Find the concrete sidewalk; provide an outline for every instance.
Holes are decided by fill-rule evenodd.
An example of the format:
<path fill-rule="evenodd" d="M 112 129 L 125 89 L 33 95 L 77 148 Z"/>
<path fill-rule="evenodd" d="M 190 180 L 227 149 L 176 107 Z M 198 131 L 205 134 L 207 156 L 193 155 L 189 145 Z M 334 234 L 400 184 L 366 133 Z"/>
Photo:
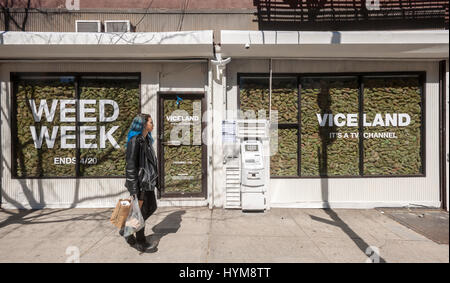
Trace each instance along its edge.
<path fill-rule="evenodd" d="M 115 227 L 108 222 L 113 209 L 49 209 L 30 211 L 0 210 L 0 262 L 63 262 L 79 253 L 81 262 L 291 262 L 366 262 L 367 258 L 366 251 L 373 259 L 379 251 L 380 262 L 449 262 L 449 245 L 440 245 L 409 229 L 376 210 L 273 209 L 265 213 L 243 213 L 239 210 L 209 209 L 204 207 L 190 208 L 161 207 L 147 220 L 146 231 L 149 241 L 157 241 L 157 251 L 150 253 L 142 253 L 128 246 Z"/>

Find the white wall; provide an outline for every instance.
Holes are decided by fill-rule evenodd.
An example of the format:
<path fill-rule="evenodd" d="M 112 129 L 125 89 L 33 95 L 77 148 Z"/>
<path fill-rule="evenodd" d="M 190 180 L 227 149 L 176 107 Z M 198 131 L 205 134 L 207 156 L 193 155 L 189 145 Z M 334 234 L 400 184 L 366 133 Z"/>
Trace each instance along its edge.
<path fill-rule="evenodd" d="M 11 91 L 10 72 L 141 72 L 141 94 L 142 112 L 151 114 L 155 122 L 155 132 L 159 124 L 157 113 L 157 91 L 207 91 L 208 80 L 207 63 L 130 63 L 8 63 L 0 64 L 1 114 L 1 123 L 2 201 L 2 208 L 29 208 L 98 207 L 111 207 L 115 205 L 118 198 L 128 196 L 128 192 L 124 186 L 125 179 L 19 179 L 11 179 L 11 130 L 10 126 L 11 116 Z M 202 201 L 194 203 L 183 203 L 179 201 L 171 201 L 169 202 L 160 202 L 160 205 L 205 205 L 208 201 Z"/>
<path fill-rule="evenodd" d="M 273 60 L 273 73 L 328 73 L 337 72 L 427 71 L 426 92 L 426 177 L 396 178 L 300 179 L 271 179 L 269 191 L 272 207 L 335 207 L 358 208 L 384 207 L 391 206 L 397 207 L 412 204 L 439 207 L 439 87 L 439 67 L 438 62 L 402 61 L 363 61 L 335 60 L 331 61 L 293 60 Z M 269 72 L 270 60 L 254 60 L 234 59 L 228 66 L 227 72 L 228 104 L 230 109 L 237 109 L 237 73 L 254 73 Z"/>

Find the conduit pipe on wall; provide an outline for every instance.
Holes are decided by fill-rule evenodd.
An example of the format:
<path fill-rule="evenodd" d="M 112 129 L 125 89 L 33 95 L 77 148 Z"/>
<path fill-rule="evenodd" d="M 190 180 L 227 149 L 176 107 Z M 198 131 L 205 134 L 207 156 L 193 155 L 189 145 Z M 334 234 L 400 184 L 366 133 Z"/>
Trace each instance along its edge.
<path fill-rule="evenodd" d="M 226 77 L 226 65 L 231 62 L 231 57 L 224 59 L 222 58 L 221 49 L 220 45 L 216 44 L 214 46 L 214 59 L 211 60 L 211 65 L 216 67 L 216 80 L 222 82 L 223 91 L 223 108 L 225 112 L 225 119 L 229 118 L 228 117 L 227 110 Z M 215 175 L 213 172 L 212 177 L 212 183 L 213 185 L 211 197 L 212 206 L 214 206 L 214 195 L 216 190 L 215 181 Z M 212 160 L 213 169 L 214 167 L 215 161 L 214 157 L 215 155 L 213 149 Z M 212 126 L 212 137 L 214 137 L 216 128 Z M 214 100 L 214 95 L 212 95 L 212 100 Z M 215 117 L 213 118 L 220 119 L 219 117 Z M 214 120 L 213 123 L 214 125 Z"/>

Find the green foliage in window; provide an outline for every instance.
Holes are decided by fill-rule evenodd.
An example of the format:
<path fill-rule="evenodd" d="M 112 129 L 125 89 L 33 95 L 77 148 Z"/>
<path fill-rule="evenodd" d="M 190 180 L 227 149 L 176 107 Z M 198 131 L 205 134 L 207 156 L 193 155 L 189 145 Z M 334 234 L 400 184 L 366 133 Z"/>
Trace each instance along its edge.
<path fill-rule="evenodd" d="M 100 127 L 104 126 L 107 132 L 114 126 L 120 126 L 112 135 L 120 147 L 119 149 L 114 148 L 111 143 L 107 141 L 104 148 L 100 148 L 100 142 L 98 133 L 95 138 L 88 142 L 97 144 L 97 149 L 80 149 L 80 158 L 85 161 L 80 166 L 80 176 L 124 176 L 125 172 L 125 159 L 127 135 L 129 128 L 133 119 L 139 112 L 139 101 L 140 93 L 138 80 L 130 80 L 92 79 L 82 79 L 80 86 L 80 99 L 89 99 L 96 100 L 97 104 L 88 106 L 96 109 L 95 113 L 87 113 L 85 117 L 97 117 L 97 122 L 88 122 L 80 123 L 80 126 L 96 126 L 98 132 Z M 99 109 L 99 105 L 98 101 L 102 99 L 114 100 L 119 105 L 119 116 L 114 122 L 99 122 L 98 117 Z M 111 105 L 106 105 L 105 111 L 106 117 L 112 117 L 114 109 Z M 96 164 L 90 164 L 91 158 L 95 158 Z"/>
<path fill-rule="evenodd" d="M 270 163 L 271 161 L 270 168 L 271 176 L 298 176 L 298 154 L 297 156 L 298 150 L 298 129 L 278 129 L 278 144 L 277 153 L 271 156 Z M 274 140 L 272 138 L 272 143 Z"/>
<path fill-rule="evenodd" d="M 252 119 L 261 118 L 259 111 L 261 111 L 266 118 L 268 118 L 269 112 L 269 78 L 241 78 L 240 87 L 240 109 L 243 114 L 242 118 L 248 119 Z"/>
<path fill-rule="evenodd" d="M 284 78 L 276 78 L 273 80 L 272 93 L 271 99 L 272 97 L 271 107 L 272 111 L 278 111 L 278 124 L 293 123 L 298 123 L 298 88 L 296 84 L 296 79 Z"/>
<path fill-rule="evenodd" d="M 91 134 L 94 138 L 88 140 L 88 144 L 96 144 L 95 148 L 88 149 L 84 148 L 61 148 L 61 127 L 68 126 L 76 128 L 76 122 L 60 122 L 61 106 L 61 100 L 77 100 L 74 77 L 62 77 L 58 79 L 23 79 L 18 81 L 15 90 L 17 133 L 17 142 L 14 146 L 16 175 L 20 177 L 76 177 L 76 162 L 80 164 L 80 176 L 94 176 L 98 177 L 109 176 L 125 176 L 125 147 L 127 132 L 132 120 L 139 110 L 139 81 L 124 79 L 79 79 L 80 100 L 95 100 L 96 104 L 88 104 L 86 108 L 95 109 L 95 113 L 85 113 L 85 117 L 96 118 L 97 122 L 80 122 L 78 126 L 96 126 L 96 131 L 86 132 L 87 136 Z M 116 120 L 109 122 L 99 122 L 99 100 L 113 100 L 119 105 L 119 114 Z M 32 105 L 28 100 L 33 99 L 37 112 L 44 98 L 47 102 L 47 108 L 51 111 L 54 99 L 58 101 L 52 122 L 47 121 L 46 112 L 42 111 L 42 121 L 36 121 L 33 117 Z M 53 131 L 57 131 L 54 145 L 49 147 L 44 136 L 41 148 L 36 148 L 30 127 L 36 127 L 36 138 L 39 139 L 44 126 L 47 127 L 49 137 L 53 136 Z M 100 129 L 103 125 L 107 133 L 114 126 L 119 126 L 112 135 L 120 148 L 114 148 L 109 141 L 105 142 L 105 149 L 100 146 Z M 75 130 L 65 133 L 71 137 L 66 142 L 74 147 L 77 143 L 77 132 Z M 75 119 L 76 104 L 67 104 L 65 108 L 74 111 L 69 113 L 65 116 Z M 110 105 L 106 105 L 105 117 L 110 117 L 115 109 Z M 78 149 L 80 153 L 80 159 L 76 159 Z"/>
<path fill-rule="evenodd" d="M 163 117 L 164 129 L 164 134 L 163 139 L 164 145 L 163 149 L 164 171 L 164 187 L 165 193 L 200 193 L 202 190 L 202 127 L 201 123 L 202 115 L 201 100 L 180 97 L 184 99 L 178 103 L 175 99 L 164 99 L 164 113 Z"/>
<path fill-rule="evenodd" d="M 202 190 L 202 146 L 164 146 L 164 193 L 200 193 Z"/>
<path fill-rule="evenodd" d="M 377 133 L 390 132 L 395 134 L 396 138 L 370 138 L 364 139 L 364 175 L 417 175 L 422 174 L 421 144 L 422 140 L 421 136 L 422 116 L 421 90 L 418 78 L 412 77 L 406 77 L 402 78 L 368 78 L 364 80 L 364 113 L 366 113 L 368 121 L 372 121 L 377 113 L 383 116 L 387 113 L 407 113 L 411 118 L 411 123 L 407 126 L 403 127 L 399 126 L 395 127 L 389 126 L 364 127 L 364 133 Z"/>
<path fill-rule="evenodd" d="M 320 127 L 317 115 L 345 113 L 358 113 L 358 108 L 359 94 L 357 78 L 303 78 L 301 84 L 301 176 L 348 176 L 359 175 L 359 138 L 350 135 L 348 138 L 336 138 L 337 134 L 354 133 L 358 133 L 358 127 L 349 127 L 345 126 L 341 127 L 331 126 L 327 123 Z"/>
<path fill-rule="evenodd" d="M 278 124 L 298 124 L 298 87 L 296 78 L 285 78 L 275 77 L 272 81 L 272 99 L 271 104 L 272 112 L 277 111 L 278 120 Z M 271 176 L 298 176 L 298 160 L 297 153 L 298 143 L 297 128 L 293 129 L 278 129 L 278 143 L 276 155 L 271 156 Z M 249 78 L 243 77 L 240 83 L 240 110 L 245 113 L 254 113 L 255 116 L 242 116 L 248 119 L 261 118 L 258 111 L 262 111 L 268 120 L 269 98 L 269 78 Z"/>
<path fill-rule="evenodd" d="M 12 138 L 17 138 L 14 147 L 16 159 L 15 161 L 16 175 L 19 177 L 60 177 L 75 176 L 75 163 L 71 163 L 76 156 L 76 149 L 65 149 L 61 148 L 61 133 L 58 128 L 58 131 L 53 148 L 48 148 L 45 139 L 40 149 L 36 148 L 32 136 L 32 132 L 30 127 L 35 127 L 36 134 L 39 135 L 43 129 L 47 128 L 50 138 L 56 129 L 55 126 L 75 126 L 75 123 L 60 123 L 60 111 L 59 104 L 56 110 L 53 121 L 47 121 L 45 112 L 42 113 L 42 121 L 36 122 L 33 117 L 32 110 L 29 100 L 34 100 L 37 109 L 39 109 L 40 101 L 46 99 L 50 109 L 52 104 L 52 99 L 75 99 L 76 94 L 73 82 L 62 82 L 58 80 L 23 80 L 18 83 L 16 87 L 16 122 L 17 136 Z M 62 161 L 70 164 L 55 164 L 54 157 L 60 157 L 65 159 Z M 66 134 L 75 135 L 75 132 L 69 132 Z M 70 140 L 72 144 L 76 140 Z"/>

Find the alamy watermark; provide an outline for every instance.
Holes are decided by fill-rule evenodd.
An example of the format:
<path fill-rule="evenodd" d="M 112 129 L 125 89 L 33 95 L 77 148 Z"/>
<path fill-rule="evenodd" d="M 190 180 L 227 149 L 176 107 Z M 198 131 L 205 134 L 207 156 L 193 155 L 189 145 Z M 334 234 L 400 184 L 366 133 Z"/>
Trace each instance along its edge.
<path fill-rule="evenodd" d="M 66 0 L 65 5 L 67 10 L 80 10 L 80 1 L 82 0 Z"/>
<path fill-rule="evenodd" d="M 366 263 L 380 263 L 380 251 L 378 247 L 372 246 L 367 247 L 367 248 L 365 252 L 368 257 L 368 258 L 366 261 Z"/>
<path fill-rule="evenodd" d="M 69 257 L 67 257 L 65 262 L 68 263 L 80 263 L 80 251 L 78 247 L 74 246 L 70 246 L 66 248 L 65 254 Z"/>
<path fill-rule="evenodd" d="M 373 10 L 377 11 L 380 10 L 380 0 L 366 0 L 366 6 L 367 10 Z"/>
<path fill-rule="evenodd" d="M 192 105 L 192 111 L 190 110 L 178 109 L 164 115 L 164 123 L 170 123 L 170 132 L 168 136 L 169 140 L 167 142 L 172 145 L 199 145 L 204 144 L 210 146 L 214 143 L 213 139 L 208 138 L 208 129 L 214 126 L 207 122 L 222 116 L 224 113 L 220 111 L 208 110 L 201 113 L 201 102 L 194 102 Z M 270 138 L 270 156 L 276 155 L 278 151 L 278 110 L 272 110 L 269 118 L 265 109 L 262 109 L 258 111 L 251 110 L 245 111 L 240 110 L 236 111 L 230 110 L 226 110 L 226 117 L 237 117 L 238 120 L 246 120 L 245 127 L 255 127 L 257 122 L 253 125 L 251 121 L 264 121 L 268 122 L 268 134 Z M 203 129 L 202 123 L 205 125 Z"/>

